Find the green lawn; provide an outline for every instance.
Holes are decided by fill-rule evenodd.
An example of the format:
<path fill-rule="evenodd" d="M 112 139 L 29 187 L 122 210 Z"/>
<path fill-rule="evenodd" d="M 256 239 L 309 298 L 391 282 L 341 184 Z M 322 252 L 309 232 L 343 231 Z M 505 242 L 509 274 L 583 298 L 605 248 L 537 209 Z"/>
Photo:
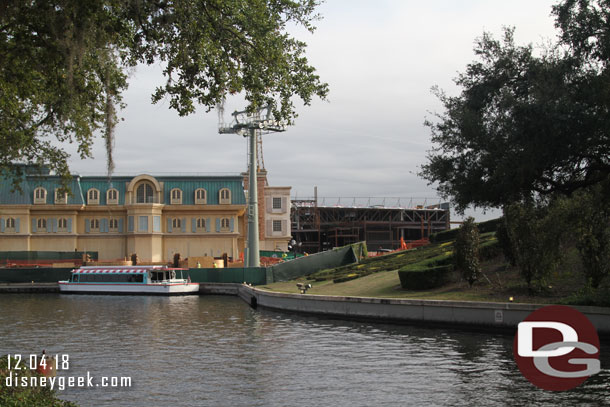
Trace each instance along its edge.
<path fill-rule="evenodd" d="M 452 283 L 434 289 L 418 291 L 406 290 L 401 287 L 397 271 L 382 271 L 352 280 L 333 284 L 333 280 L 314 281 L 303 278 L 295 280 L 270 284 L 258 287 L 264 289 L 278 292 L 293 293 L 299 293 L 296 283 L 308 283 L 313 285 L 307 294 L 370 297 L 468 301 L 509 302 L 509 297 L 513 297 L 514 302 L 527 303 L 561 303 L 579 287 L 583 284 L 581 274 L 569 268 L 563 269 L 555 274 L 552 278 L 552 285 L 532 295 L 527 288 L 516 268 L 508 266 L 501 257 L 483 263 L 484 276 L 470 288 L 465 281 L 460 281 L 457 275 Z"/>

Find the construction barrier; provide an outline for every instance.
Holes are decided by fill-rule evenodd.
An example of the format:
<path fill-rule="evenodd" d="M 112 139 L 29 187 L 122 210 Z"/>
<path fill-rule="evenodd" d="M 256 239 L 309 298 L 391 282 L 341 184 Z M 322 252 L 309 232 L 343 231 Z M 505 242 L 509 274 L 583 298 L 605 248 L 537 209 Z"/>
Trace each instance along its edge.
<path fill-rule="evenodd" d="M 46 267 L 42 268 L 8 268 L 4 269 L 0 268 L 0 283 L 50 283 L 62 280 L 66 280 L 70 279 L 72 267 L 68 268 L 51 268 Z"/>
<path fill-rule="evenodd" d="M 290 280 L 307 275 L 311 274 L 320 270 L 337 267 L 357 262 L 360 255 L 363 251 L 362 247 L 363 243 L 346 246 L 318 253 L 288 261 L 270 267 L 271 273 L 267 273 L 267 283 Z"/>
<path fill-rule="evenodd" d="M 189 269 L 189 274 L 192 282 L 207 283 L 243 283 L 245 282 L 254 285 L 262 285 L 267 283 L 266 270 L 264 267 L 256 268 L 193 268 Z"/>

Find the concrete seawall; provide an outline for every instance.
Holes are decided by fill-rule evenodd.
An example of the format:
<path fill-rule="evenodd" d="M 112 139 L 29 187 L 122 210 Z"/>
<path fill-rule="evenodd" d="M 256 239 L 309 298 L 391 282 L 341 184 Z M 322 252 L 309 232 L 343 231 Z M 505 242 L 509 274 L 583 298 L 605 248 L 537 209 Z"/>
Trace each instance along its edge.
<path fill-rule="evenodd" d="M 252 306 L 293 312 L 333 317 L 397 323 L 451 326 L 468 326 L 499 331 L 514 331 L 519 323 L 533 311 L 544 305 L 534 304 L 494 303 L 456 301 L 426 300 L 391 299 L 362 297 L 345 297 L 278 293 L 243 285 L 239 289 L 238 296 Z M 601 336 L 610 336 L 610 309 L 598 307 L 576 306 L 574 308 L 585 314 L 594 325 Z"/>
<path fill-rule="evenodd" d="M 58 283 L 2 283 L 0 286 L 0 293 L 59 293 L 59 287 Z"/>
<path fill-rule="evenodd" d="M 234 296 L 238 295 L 238 289 L 243 284 L 235 283 L 200 283 L 199 295 L 230 295 Z"/>

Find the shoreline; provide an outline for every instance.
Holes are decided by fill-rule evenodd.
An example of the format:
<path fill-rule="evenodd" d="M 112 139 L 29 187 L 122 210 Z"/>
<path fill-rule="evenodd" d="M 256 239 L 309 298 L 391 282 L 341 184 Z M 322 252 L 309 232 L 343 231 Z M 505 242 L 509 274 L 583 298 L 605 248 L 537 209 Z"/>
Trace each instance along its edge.
<path fill-rule="evenodd" d="M 373 322 L 436 327 L 462 328 L 490 331 L 498 333 L 514 333 L 519 323 L 535 310 L 549 304 L 514 303 L 417 299 L 399 299 L 372 297 L 338 296 L 282 293 L 258 288 L 246 284 L 232 283 L 200 283 L 199 295 L 222 295 L 237 296 L 253 308 L 262 308 L 284 312 L 347 320 L 357 320 Z M 598 331 L 598 335 L 606 340 L 610 339 L 610 308 L 587 306 L 571 306 L 586 315 Z M 58 283 L 2 283 L 0 287 L 0 293 L 59 293 Z"/>
<path fill-rule="evenodd" d="M 390 323 L 467 328 L 505 333 L 515 331 L 519 322 L 523 321 L 531 312 L 548 304 L 502 303 L 467 301 L 399 299 L 368 297 L 351 297 L 280 293 L 261 289 L 246 285 L 240 285 L 238 292 L 239 297 L 255 309 L 259 307 L 281 311 L 343 319 Z M 585 314 L 595 327 L 600 337 L 610 338 L 610 308 L 587 306 L 573 306 L 573 308 Z"/>

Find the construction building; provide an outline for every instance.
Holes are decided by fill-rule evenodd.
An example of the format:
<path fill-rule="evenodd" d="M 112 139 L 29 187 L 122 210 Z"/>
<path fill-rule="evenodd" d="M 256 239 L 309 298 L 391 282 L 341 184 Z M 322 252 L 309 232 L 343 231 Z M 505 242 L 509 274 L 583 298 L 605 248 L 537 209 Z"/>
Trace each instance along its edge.
<path fill-rule="evenodd" d="M 400 247 L 402 237 L 407 242 L 428 238 L 430 234 L 450 229 L 450 212 L 448 203 L 414 205 L 411 199 L 409 204 L 403 205 L 400 199 L 394 197 L 392 206 L 386 204 L 386 199 L 376 198 L 377 204 L 372 204 L 370 199 L 346 198 L 321 199 L 315 198 L 299 199 L 293 198 L 291 214 L 292 232 L 297 251 L 311 253 L 317 252 L 365 240 L 369 251 L 377 251 L 381 249 L 396 249 Z"/>

